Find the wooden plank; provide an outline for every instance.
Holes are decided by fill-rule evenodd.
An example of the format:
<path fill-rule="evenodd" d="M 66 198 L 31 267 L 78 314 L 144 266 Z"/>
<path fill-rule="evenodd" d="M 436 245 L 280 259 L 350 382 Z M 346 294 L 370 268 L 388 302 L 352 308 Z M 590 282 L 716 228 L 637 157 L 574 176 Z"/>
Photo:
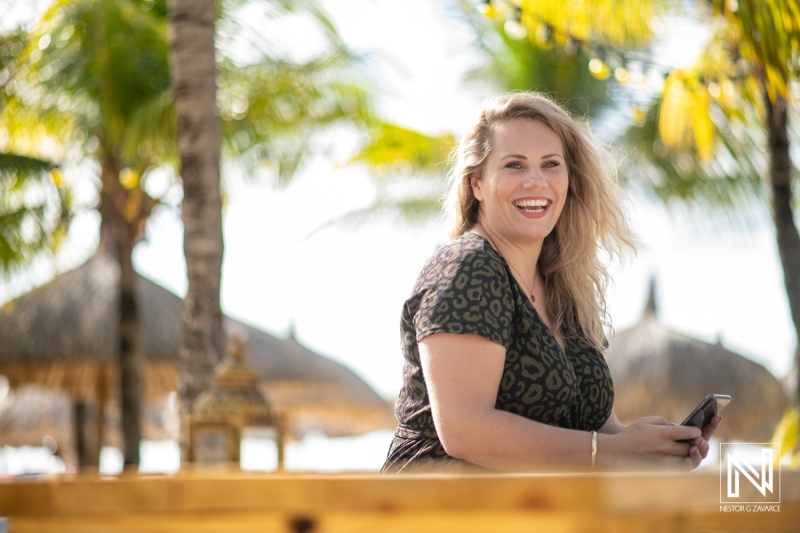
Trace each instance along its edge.
<path fill-rule="evenodd" d="M 703 472 L 679 475 L 666 473 L 629 474 L 619 475 L 611 474 L 604 476 L 602 490 L 607 508 L 618 512 L 633 511 L 646 508 L 654 512 L 671 511 L 678 508 L 685 511 L 715 508 L 719 503 L 720 488 L 719 474 Z"/>
<path fill-rule="evenodd" d="M 68 520 L 20 518 L 11 520 L 10 528 L 15 533 L 130 533 L 146 531 L 150 533 L 214 533 L 234 531 L 238 533 L 405 533 L 411 531 L 433 531 L 444 533 L 461 533 L 501 531 L 505 533 L 529 533 L 538 529 L 550 533 L 576 533 L 581 530 L 580 521 L 562 514 L 532 516 L 524 513 L 511 513 L 499 519 L 495 513 L 471 513 L 467 514 L 441 513 L 408 514 L 398 515 L 390 513 L 335 513 L 319 516 L 301 516 L 256 513 L 229 515 L 220 514 L 153 517 L 144 517 L 137 515 L 115 515 L 109 518 L 72 518 Z"/>
<path fill-rule="evenodd" d="M 782 498 L 780 513 L 727 513 L 720 510 L 718 472 L 683 474 L 523 475 L 494 476 L 254 475 L 243 473 L 188 472 L 172 476 L 66 477 L 27 481 L 0 482 L 0 516 L 8 516 L 13 533 L 141 531 L 187 532 L 192 531 L 267 531 L 321 533 L 440 531 L 458 533 L 497 531 L 599 532 L 618 533 L 634 532 L 661 533 L 731 531 L 800 532 L 800 472 L 781 472 Z"/>
<path fill-rule="evenodd" d="M 138 512 L 275 510 L 301 512 L 339 509 L 401 511 L 439 510 L 443 508 L 455 510 L 472 510 L 475 504 L 473 496 L 479 496 L 481 508 L 548 511 L 572 506 L 577 498 L 584 508 L 596 508 L 600 499 L 598 478 L 573 476 L 479 476 L 467 477 L 439 476 L 275 476 L 256 477 L 243 476 L 219 477 L 147 477 L 104 479 L 73 478 L 39 483 L 0 484 L 0 514 L 31 515 L 40 514 L 44 508 L 57 515 Z M 21 490 L 26 494 L 22 499 L 13 495 Z"/>
<path fill-rule="evenodd" d="M 23 517 L 11 519 L 10 528 L 14 533 L 113 533 L 156 532 L 170 533 L 267 532 L 294 533 L 392 533 L 425 532 L 448 533 L 476 533 L 497 532 L 508 533 L 540 531 L 551 533 L 582 533 L 588 531 L 600 533 L 733 533 L 774 532 L 789 533 L 798 531 L 797 516 L 781 515 L 765 519 L 756 515 L 728 516 L 711 515 L 689 516 L 679 513 L 665 516 L 644 514 L 637 516 L 596 515 L 590 521 L 580 515 L 563 512 L 528 513 L 508 511 L 499 514 L 494 512 L 360 513 L 327 513 L 315 515 L 298 515 L 274 513 L 192 514 L 111 515 L 90 517 L 50 518 Z"/>

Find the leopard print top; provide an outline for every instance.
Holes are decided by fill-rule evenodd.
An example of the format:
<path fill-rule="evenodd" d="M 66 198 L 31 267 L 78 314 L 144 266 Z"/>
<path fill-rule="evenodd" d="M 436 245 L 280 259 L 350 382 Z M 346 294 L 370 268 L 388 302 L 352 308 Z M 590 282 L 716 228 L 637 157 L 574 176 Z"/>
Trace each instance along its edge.
<path fill-rule="evenodd" d="M 404 358 L 404 382 L 394 410 L 399 422 L 382 473 L 394 473 L 430 470 L 443 471 L 480 471 L 480 467 L 448 456 L 437 436 L 419 356 L 418 343 L 424 337 L 437 333 L 477 334 L 506 347 L 506 358 L 495 407 L 537 421 L 559 427 L 587 431 L 600 429 L 609 417 L 613 406 L 614 390 L 608 367 L 602 353 L 580 337 L 568 336 L 565 354 L 512 274 L 502 256 L 479 234 L 468 232 L 437 251 L 424 267 L 409 299 L 405 302 L 401 320 L 402 345 Z"/>

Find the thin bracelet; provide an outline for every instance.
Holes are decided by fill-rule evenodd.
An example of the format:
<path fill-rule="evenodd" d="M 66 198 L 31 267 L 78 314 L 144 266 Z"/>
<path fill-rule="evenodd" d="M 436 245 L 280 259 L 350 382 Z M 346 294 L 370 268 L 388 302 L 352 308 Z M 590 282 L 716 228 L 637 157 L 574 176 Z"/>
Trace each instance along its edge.
<path fill-rule="evenodd" d="M 592 439 L 591 462 L 591 470 L 594 472 L 595 468 L 597 449 L 597 432 L 592 430 Z"/>

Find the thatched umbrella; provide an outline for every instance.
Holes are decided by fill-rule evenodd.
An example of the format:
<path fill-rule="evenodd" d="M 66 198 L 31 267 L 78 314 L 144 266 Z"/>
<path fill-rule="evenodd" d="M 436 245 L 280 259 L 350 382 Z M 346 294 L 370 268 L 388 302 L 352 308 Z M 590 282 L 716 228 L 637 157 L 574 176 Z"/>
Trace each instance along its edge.
<path fill-rule="evenodd" d="M 0 374 L 6 374 L 13 388 L 24 383 L 35 383 L 68 393 L 78 402 L 96 402 L 101 405 L 118 394 L 115 351 L 118 305 L 118 266 L 100 250 L 89 262 L 4 305 L 0 311 Z M 292 434 L 299 435 L 311 428 L 318 428 L 332 435 L 353 435 L 376 429 L 394 427 L 395 422 L 390 405 L 348 368 L 304 348 L 293 339 L 280 339 L 240 322 L 226 319 L 226 327 L 246 336 L 251 362 L 259 372 L 271 404 L 289 417 Z M 178 352 L 181 344 L 183 303 L 181 299 L 153 282 L 138 275 L 136 288 L 141 328 L 143 394 L 146 401 L 159 402 L 177 387 Z M 105 418 L 97 416 L 98 431 L 102 433 Z"/>
<path fill-rule="evenodd" d="M 288 339 L 279 339 L 257 329 L 245 326 L 251 362 L 258 373 L 265 378 L 262 389 L 273 407 L 289 416 L 290 430 L 296 438 L 312 429 L 324 431 L 328 436 L 344 436 L 363 433 L 380 428 L 394 428 L 396 424 L 391 403 L 379 397 L 371 387 L 349 369 L 327 358 L 322 357 L 301 345 L 291 333 Z"/>
<path fill-rule="evenodd" d="M 36 385 L 27 385 L 9 393 L 0 402 L 0 446 L 53 446 L 65 462 L 76 463 L 71 407 L 68 395 L 62 392 L 55 392 Z M 52 445 L 46 441 L 48 435 L 52 439 Z"/>
<path fill-rule="evenodd" d="M 619 333 L 611 339 L 606 355 L 614 383 L 616 413 L 623 423 L 630 422 L 639 417 L 656 414 L 664 416 L 668 420 L 680 423 L 705 396 L 712 393 L 729 394 L 733 399 L 723 414 L 723 423 L 715 436 L 723 440 L 742 440 L 754 442 L 763 442 L 769 439 L 788 402 L 784 389 L 773 375 L 764 367 L 723 347 L 720 343 L 710 344 L 667 329 L 658 320 L 655 302 L 655 285 L 651 283 L 649 298 L 641 321 L 633 327 Z"/>
<path fill-rule="evenodd" d="M 84 441 L 89 432 L 76 431 L 76 411 L 69 395 L 62 391 L 56 391 L 34 384 L 25 384 L 10 392 L 0 402 L 0 446 L 56 446 L 55 452 L 68 464 L 76 465 L 91 462 L 88 456 L 90 445 Z M 148 403 L 142 413 L 142 435 L 144 439 L 161 440 L 177 437 L 178 414 L 166 409 L 166 401 L 157 404 Z M 113 404 L 106 407 L 106 419 L 104 439 L 105 444 L 118 447 L 122 446 L 119 408 Z M 89 415 L 83 420 L 94 418 L 96 405 L 88 405 Z"/>

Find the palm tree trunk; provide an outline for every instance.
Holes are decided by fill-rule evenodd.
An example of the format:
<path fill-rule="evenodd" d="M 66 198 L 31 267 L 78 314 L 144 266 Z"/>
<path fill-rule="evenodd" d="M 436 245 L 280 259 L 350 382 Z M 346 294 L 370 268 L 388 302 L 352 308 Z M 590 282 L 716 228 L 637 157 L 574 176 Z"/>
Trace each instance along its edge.
<path fill-rule="evenodd" d="M 87 404 L 84 399 L 73 400 L 73 439 L 75 451 L 76 463 L 76 468 L 79 472 L 81 468 L 91 464 L 91 460 L 86 439 Z"/>
<path fill-rule="evenodd" d="M 100 209 L 102 221 L 100 246 L 106 249 L 119 265 L 119 283 L 120 297 L 119 302 L 118 359 L 121 422 L 124 452 L 124 463 L 126 467 L 139 465 L 139 447 L 141 436 L 141 427 L 140 340 L 140 323 L 135 291 L 135 273 L 132 262 L 132 253 L 134 245 L 134 238 L 129 227 L 117 212 L 109 198 L 103 197 Z M 98 442 L 98 454 L 102 446 L 102 442 Z"/>
<path fill-rule="evenodd" d="M 117 252 L 120 265 L 120 290 L 119 373 L 121 412 L 121 423 L 124 440 L 124 463 L 126 467 L 139 465 L 139 446 L 141 438 L 141 393 L 139 356 L 140 326 L 139 316 L 135 293 L 135 273 L 132 262 L 133 241 L 126 235 L 117 242 Z"/>
<path fill-rule="evenodd" d="M 768 150 L 770 159 L 769 178 L 771 187 L 773 212 L 779 253 L 784 275 L 784 281 L 789 303 L 792 320 L 798 339 L 800 339 L 800 235 L 794 220 L 792 206 L 793 197 L 791 175 L 792 168 L 789 151 L 787 103 L 781 97 L 773 104 L 762 85 L 767 113 Z M 794 365 L 795 377 L 798 381 L 794 384 L 795 390 L 795 402 L 800 404 L 800 344 L 795 351 Z"/>
<path fill-rule="evenodd" d="M 214 38 L 214 0 L 171 0 L 169 10 L 171 27 L 170 66 L 177 113 L 177 134 L 184 193 L 182 216 L 184 224 L 184 251 L 187 265 L 188 287 L 183 315 L 184 329 L 183 343 L 180 354 L 180 396 L 184 422 L 196 397 L 211 386 L 214 368 L 224 354 L 226 342 L 219 300 L 223 251 L 219 163 L 220 132 L 216 103 L 216 72 Z"/>

